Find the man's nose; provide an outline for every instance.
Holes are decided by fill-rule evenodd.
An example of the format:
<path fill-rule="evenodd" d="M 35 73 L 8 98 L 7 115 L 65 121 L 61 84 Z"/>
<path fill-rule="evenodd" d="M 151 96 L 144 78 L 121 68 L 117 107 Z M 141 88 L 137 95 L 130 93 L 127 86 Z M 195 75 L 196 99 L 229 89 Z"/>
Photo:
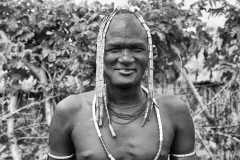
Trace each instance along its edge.
<path fill-rule="evenodd" d="M 123 49 L 122 52 L 122 54 L 118 59 L 119 62 L 124 64 L 133 63 L 135 59 L 134 58 L 131 54 L 131 50 L 127 49 Z"/>

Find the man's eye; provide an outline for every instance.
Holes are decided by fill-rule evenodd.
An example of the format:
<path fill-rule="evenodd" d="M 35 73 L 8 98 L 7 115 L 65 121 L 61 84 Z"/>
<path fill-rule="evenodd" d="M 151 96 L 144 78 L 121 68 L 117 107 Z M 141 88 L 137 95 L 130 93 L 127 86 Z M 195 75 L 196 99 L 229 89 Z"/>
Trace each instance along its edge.
<path fill-rule="evenodd" d="M 136 53 L 142 52 L 146 51 L 144 49 L 140 48 L 136 48 L 131 50 Z"/>
<path fill-rule="evenodd" d="M 107 52 L 116 53 L 121 52 L 121 49 L 113 48 L 114 49 L 109 49 L 105 51 Z"/>

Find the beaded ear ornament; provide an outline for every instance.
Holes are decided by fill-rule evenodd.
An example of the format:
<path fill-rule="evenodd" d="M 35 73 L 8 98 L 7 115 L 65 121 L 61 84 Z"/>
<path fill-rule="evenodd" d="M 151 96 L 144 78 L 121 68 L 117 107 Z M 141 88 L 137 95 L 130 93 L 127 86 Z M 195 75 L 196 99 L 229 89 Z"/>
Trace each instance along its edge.
<path fill-rule="evenodd" d="M 117 12 L 121 11 L 121 7 L 117 7 L 111 14 L 104 18 L 100 26 L 99 33 L 97 39 L 97 47 L 96 64 L 97 64 L 96 77 L 96 120 L 98 124 L 101 128 L 102 125 L 103 111 L 105 108 L 109 124 L 109 129 L 113 137 L 117 136 L 116 135 L 112 126 L 111 121 L 107 107 L 105 91 L 105 88 L 103 70 L 104 69 L 103 60 L 105 49 L 105 43 L 106 33 L 111 22 L 111 21 Z M 147 33 L 148 41 L 148 52 L 149 56 L 148 67 L 148 88 L 147 103 L 147 107 L 145 111 L 144 118 L 142 123 L 142 127 L 143 127 L 147 119 L 150 120 L 151 116 L 151 112 L 153 108 L 154 104 L 153 103 L 153 54 L 153 48 L 151 35 L 150 30 L 146 23 L 142 17 L 139 13 L 133 13 L 138 19 L 141 22 Z"/>

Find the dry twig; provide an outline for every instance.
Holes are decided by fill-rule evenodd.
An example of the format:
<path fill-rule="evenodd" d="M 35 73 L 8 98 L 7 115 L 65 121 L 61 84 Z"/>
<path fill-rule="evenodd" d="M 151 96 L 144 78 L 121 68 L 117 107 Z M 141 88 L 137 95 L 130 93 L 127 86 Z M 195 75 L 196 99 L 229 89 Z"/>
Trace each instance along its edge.
<path fill-rule="evenodd" d="M 0 118 L 0 121 L 4 120 L 8 118 L 21 111 L 28 108 L 32 107 L 36 105 L 39 105 L 48 99 L 53 98 L 58 96 L 51 96 L 53 97 L 49 97 L 37 102 L 33 102 L 33 103 L 26 105 L 18 109 L 11 113 L 5 115 Z"/>
<path fill-rule="evenodd" d="M 209 154 L 212 160 L 214 160 L 214 158 L 211 151 L 210 150 L 207 145 L 203 140 L 201 136 L 197 131 L 196 134 L 201 141 L 204 146 L 206 150 Z"/>

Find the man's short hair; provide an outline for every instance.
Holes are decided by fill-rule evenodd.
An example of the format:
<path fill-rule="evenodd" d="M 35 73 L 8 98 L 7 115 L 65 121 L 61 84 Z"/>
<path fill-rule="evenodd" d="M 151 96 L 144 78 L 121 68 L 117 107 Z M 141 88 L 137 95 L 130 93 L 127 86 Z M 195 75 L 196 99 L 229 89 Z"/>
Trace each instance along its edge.
<path fill-rule="evenodd" d="M 130 14 L 134 14 L 134 12 L 124 9 L 121 9 L 117 11 L 115 15 L 120 14 L 126 13 Z"/>

